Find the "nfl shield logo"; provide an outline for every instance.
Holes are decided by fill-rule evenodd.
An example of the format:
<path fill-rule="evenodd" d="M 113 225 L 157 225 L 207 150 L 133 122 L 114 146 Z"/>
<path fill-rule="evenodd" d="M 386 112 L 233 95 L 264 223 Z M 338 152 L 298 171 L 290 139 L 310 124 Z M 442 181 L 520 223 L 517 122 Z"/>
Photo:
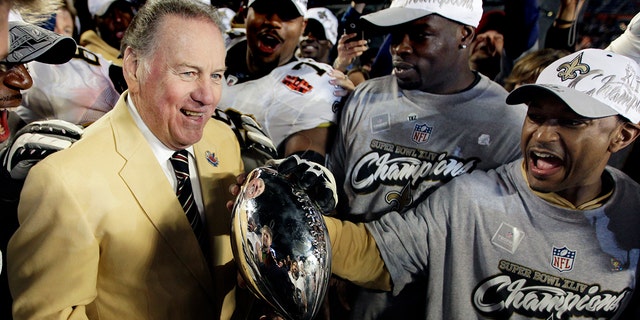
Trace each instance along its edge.
<path fill-rule="evenodd" d="M 416 124 L 413 131 L 412 136 L 412 140 L 417 143 L 423 143 L 428 141 L 431 134 L 433 128 L 424 124 Z"/>
<path fill-rule="evenodd" d="M 561 272 L 569 271 L 573 268 L 576 252 L 569 249 L 565 246 L 566 247 L 559 248 L 553 247 L 553 251 L 551 263 L 552 267 L 556 269 Z"/>

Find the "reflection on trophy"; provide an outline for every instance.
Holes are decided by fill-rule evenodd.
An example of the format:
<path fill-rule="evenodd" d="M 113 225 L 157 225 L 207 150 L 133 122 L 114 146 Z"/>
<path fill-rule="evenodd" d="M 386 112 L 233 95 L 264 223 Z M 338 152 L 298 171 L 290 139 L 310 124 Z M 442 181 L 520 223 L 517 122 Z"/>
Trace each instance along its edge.
<path fill-rule="evenodd" d="M 259 298 L 267 302 L 281 315 L 290 319 L 311 319 L 317 314 L 324 298 L 331 272 L 331 259 L 329 238 L 320 209 L 306 194 L 274 169 L 266 167 L 259 167 L 250 172 L 236 200 L 232 215 L 232 249 L 241 274 L 250 290 Z"/>

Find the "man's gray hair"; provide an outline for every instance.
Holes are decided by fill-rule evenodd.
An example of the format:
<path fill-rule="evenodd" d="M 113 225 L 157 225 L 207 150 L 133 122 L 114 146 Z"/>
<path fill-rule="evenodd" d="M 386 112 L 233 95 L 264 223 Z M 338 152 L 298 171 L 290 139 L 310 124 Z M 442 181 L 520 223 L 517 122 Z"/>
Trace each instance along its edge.
<path fill-rule="evenodd" d="M 154 53 L 156 48 L 164 44 L 156 42 L 157 31 L 164 17 L 169 16 L 175 16 L 190 19 L 201 19 L 210 21 L 215 24 L 222 34 L 224 30 L 216 7 L 209 5 L 197 0 L 149 0 L 138 12 L 127 29 L 121 43 L 121 52 L 123 56 L 127 47 L 131 48 L 142 58 L 148 57 Z M 189 32 L 189 30 L 175 30 L 175 32 Z"/>

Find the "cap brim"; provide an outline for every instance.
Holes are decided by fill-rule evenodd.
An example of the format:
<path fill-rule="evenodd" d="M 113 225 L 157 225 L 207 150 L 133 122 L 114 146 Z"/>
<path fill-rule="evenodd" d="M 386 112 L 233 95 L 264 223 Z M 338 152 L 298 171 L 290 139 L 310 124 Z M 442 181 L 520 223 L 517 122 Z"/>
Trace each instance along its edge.
<path fill-rule="evenodd" d="M 306 8 L 301 7 L 295 0 L 290 0 L 292 1 L 288 1 L 285 3 L 278 3 L 276 7 L 274 7 L 281 11 L 283 7 L 287 7 L 286 11 L 287 10 L 289 10 L 292 12 L 296 12 L 298 17 L 299 16 L 303 16 L 304 17 L 307 11 Z M 248 7 L 250 7 L 254 6 L 256 2 L 261 2 L 261 0 L 252 0 L 254 1 L 249 1 Z"/>
<path fill-rule="evenodd" d="M 307 32 L 311 32 L 317 39 L 322 40 L 327 40 L 326 30 L 325 30 L 324 26 L 321 22 L 314 18 L 310 18 L 308 19 L 307 20 L 307 25 L 305 29 L 305 33 Z"/>
<path fill-rule="evenodd" d="M 49 64 L 61 64 L 69 61 L 75 53 L 77 45 L 72 38 L 60 35 L 45 29 L 25 23 L 19 23 L 11 22 L 10 29 L 10 52 L 3 62 L 15 64 L 23 64 L 32 61 L 36 61 Z"/>
<path fill-rule="evenodd" d="M 379 27 L 389 27 L 402 24 L 433 14 L 431 11 L 409 8 L 394 7 L 385 9 L 362 16 L 362 18 L 370 23 Z"/>
<path fill-rule="evenodd" d="M 543 84 L 526 84 L 514 90 L 507 96 L 506 103 L 512 105 L 524 103 L 528 103 L 534 99 L 540 97 L 540 93 L 549 93 L 554 95 L 564 102 L 575 112 L 583 117 L 592 118 L 601 118 L 620 114 L 617 111 L 596 99 L 582 92 L 569 88 Z"/>

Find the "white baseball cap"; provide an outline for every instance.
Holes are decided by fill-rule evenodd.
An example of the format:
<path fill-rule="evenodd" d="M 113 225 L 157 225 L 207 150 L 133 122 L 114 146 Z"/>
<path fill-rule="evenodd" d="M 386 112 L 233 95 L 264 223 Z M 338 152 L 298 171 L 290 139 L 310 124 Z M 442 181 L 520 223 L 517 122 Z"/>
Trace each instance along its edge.
<path fill-rule="evenodd" d="M 638 12 L 629 23 L 625 32 L 609 44 L 609 45 L 606 49 L 617 53 L 622 54 L 634 59 L 636 62 L 640 63 L 640 12 Z"/>
<path fill-rule="evenodd" d="M 99 16 L 103 16 L 108 10 L 111 5 L 115 2 L 121 0 L 87 0 L 88 10 L 92 17 Z M 137 5 L 137 2 L 133 0 L 122 0 L 126 3 L 133 5 Z"/>
<path fill-rule="evenodd" d="M 433 14 L 437 14 L 441 16 L 460 23 L 474 27 L 477 27 L 482 16 L 483 12 L 483 4 L 482 0 L 451 1 L 435 0 L 394 0 L 388 8 L 369 14 L 362 16 L 362 18 L 379 27 L 388 27 L 402 24 Z"/>
<path fill-rule="evenodd" d="M 92 17 L 104 15 L 113 2 L 117 1 L 115 0 L 88 0 L 87 2 L 88 10 L 90 13 Z"/>
<path fill-rule="evenodd" d="M 306 19 L 312 19 L 318 21 L 322 25 L 324 29 L 325 37 L 334 45 L 336 44 L 338 35 L 338 20 L 336 16 L 327 8 L 321 7 L 316 7 L 312 8 L 309 8 L 305 16 Z"/>
<path fill-rule="evenodd" d="M 295 5 L 296 8 L 300 16 L 305 16 L 307 9 L 307 0 L 286 0 Z M 249 7 L 258 0 L 249 0 L 248 3 L 248 7 Z"/>
<path fill-rule="evenodd" d="M 640 91 L 638 87 L 640 83 L 640 65 L 630 58 L 603 49 L 584 49 L 556 60 L 542 71 L 535 83 L 521 86 L 510 93 L 506 100 L 507 104 L 515 104 L 526 103 L 539 96 L 540 91 L 550 92 L 562 100 L 576 113 L 587 118 L 601 118 L 619 114 L 636 124 L 640 123 Z"/>

